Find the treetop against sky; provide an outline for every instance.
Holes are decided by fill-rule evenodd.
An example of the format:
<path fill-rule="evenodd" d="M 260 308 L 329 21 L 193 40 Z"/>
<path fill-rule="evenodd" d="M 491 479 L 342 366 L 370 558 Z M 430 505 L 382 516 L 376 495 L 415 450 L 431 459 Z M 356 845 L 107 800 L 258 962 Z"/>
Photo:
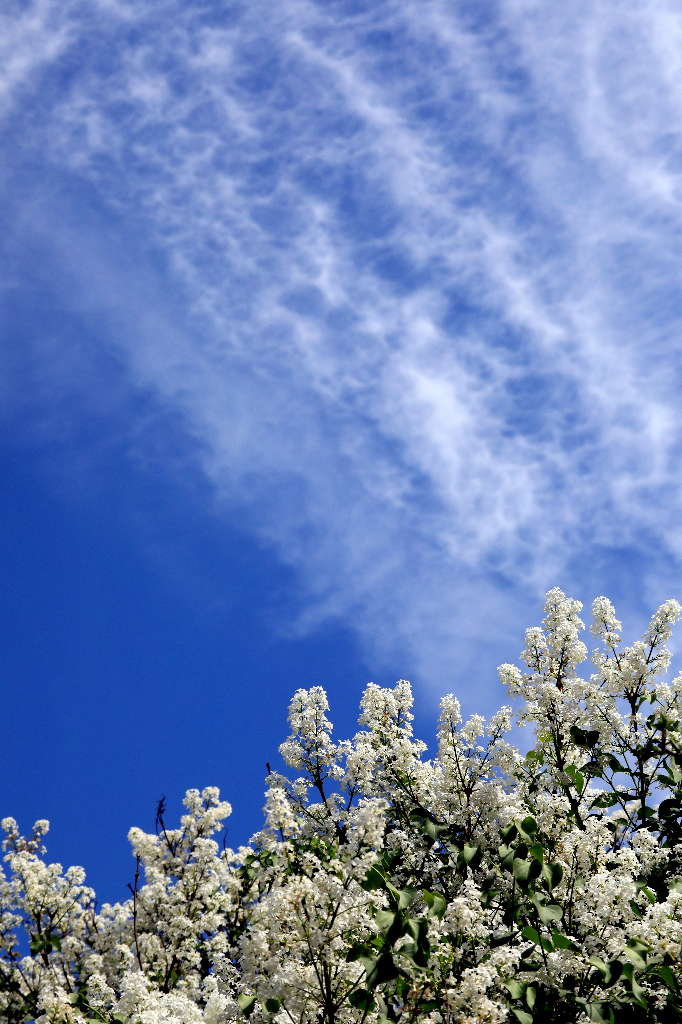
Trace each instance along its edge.
<path fill-rule="evenodd" d="M 127 899 L 100 907 L 82 869 L 45 861 L 46 820 L 39 820 L 25 836 L 11 816 L 2 820 L 5 871 L 0 876 L 0 1014 L 11 1024 L 224 1024 L 252 1019 L 252 1024 L 607 1024 L 665 1024 L 682 1016 L 682 672 L 667 682 L 670 635 L 682 609 L 676 601 L 665 602 L 652 616 L 642 639 L 626 647 L 613 604 L 603 596 L 593 602 L 594 672 L 578 674 L 587 655 L 579 604 L 555 587 L 547 593 L 543 625 L 527 629 L 521 667 L 506 663 L 498 670 L 510 697 L 521 700 L 516 719 L 533 730 L 525 755 L 510 740 L 513 711 L 507 704 L 487 719 L 476 712 L 465 719 L 454 694 L 441 698 L 435 756 L 425 759 L 426 744 L 413 736 L 413 691 L 405 679 L 388 688 L 369 683 L 361 700 L 360 730 L 349 740 L 336 739 L 323 687 L 298 688 L 289 704 L 290 735 L 279 747 L 286 771 L 267 769 L 265 821 L 248 843 L 232 850 L 219 836 L 232 809 L 215 786 L 188 790 L 179 827 L 171 826 L 161 800 L 152 833 L 135 826 L 127 833 L 136 861 Z"/>

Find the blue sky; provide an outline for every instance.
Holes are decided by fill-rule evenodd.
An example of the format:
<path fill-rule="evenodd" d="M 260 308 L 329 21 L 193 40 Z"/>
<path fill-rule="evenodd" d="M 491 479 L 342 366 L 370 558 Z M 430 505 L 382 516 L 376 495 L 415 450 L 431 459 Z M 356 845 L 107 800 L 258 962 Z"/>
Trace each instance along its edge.
<path fill-rule="evenodd" d="M 104 898 L 123 896 L 130 871 L 125 834 L 130 824 L 151 827 L 161 793 L 174 809 L 185 787 L 218 784 L 235 809 L 228 841 L 240 843 L 259 825 L 265 760 L 276 762 L 289 696 L 297 686 L 326 684 L 341 732 L 351 733 L 363 683 L 410 677 L 417 691 L 420 732 L 429 739 L 439 694 L 455 690 L 468 711 L 492 711 L 501 701 L 495 665 L 516 658 L 525 626 L 539 621 L 544 591 L 557 584 L 585 603 L 606 592 L 630 628 L 639 629 L 658 602 L 679 594 L 682 541 L 680 454 L 682 166 L 682 16 L 673 0 L 647 3 L 402 1 L 21 0 L 0 14 L 1 207 L 0 380 L 5 726 L 1 813 L 53 820 L 52 855 L 85 865 Z"/>

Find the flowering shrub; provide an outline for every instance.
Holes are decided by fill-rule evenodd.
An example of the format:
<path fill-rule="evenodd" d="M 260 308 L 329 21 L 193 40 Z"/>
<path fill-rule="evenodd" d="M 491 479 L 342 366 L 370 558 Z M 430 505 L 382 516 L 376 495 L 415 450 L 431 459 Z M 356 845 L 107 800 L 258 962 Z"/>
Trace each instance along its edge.
<path fill-rule="evenodd" d="M 455 696 L 442 698 L 436 757 L 425 760 L 425 745 L 413 737 L 410 684 L 400 680 L 392 690 L 369 684 L 362 699 L 359 733 L 350 741 L 334 740 L 323 689 L 298 690 L 289 707 L 290 735 L 280 749 L 290 774 L 268 773 L 264 829 L 238 850 L 223 849 L 215 839 L 231 809 L 214 788 L 188 791 L 179 828 L 168 828 L 160 806 L 154 835 L 134 828 L 128 833 L 137 865 L 129 899 L 99 908 L 80 867 L 66 870 L 43 859 L 47 821 L 36 822 L 31 837 L 22 837 L 13 819 L 3 819 L 6 870 L 0 879 L 0 1018 L 8 1024 L 36 1020 L 43 1024 L 212 1024 L 249 1019 L 252 1024 L 432 1024 L 614 1022 L 667 1022 L 682 1016 L 682 675 L 667 684 L 668 639 L 681 607 L 671 600 L 657 610 L 642 640 L 624 648 L 613 607 L 605 597 L 594 601 L 595 671 L 588 677 L 576 673 L 587 656 L 579 605 L 556 588 L 548 593 L 543 626 L 527 630 L 522 668 L 501 665 L 500 677 L 520 708 L 516 719 L 534 730 L 534 744 L 524 756 L 507 740 L 515 716 L 505 706 L 487 722 L 477 714 L 463 722 Z"/>

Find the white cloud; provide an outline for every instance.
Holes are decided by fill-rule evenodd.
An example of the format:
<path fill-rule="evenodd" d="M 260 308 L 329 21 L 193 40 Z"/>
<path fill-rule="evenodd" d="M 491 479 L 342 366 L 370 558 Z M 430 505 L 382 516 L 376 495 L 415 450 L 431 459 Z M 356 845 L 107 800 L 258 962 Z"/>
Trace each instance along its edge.
<path fill-rule="evenodd" d="M 50 0 L 38 0 L 27 8 L 0 14 L 0 66 L 2 70 L 0 77 L 0 114 L 8 110 L 23 84 L 33 81 L 38 74 L 61 55 L 74 38 L 73 26 L 56 15 L 55 5 Z"/>
<path fill-rule="evenodd" d="M 77 255 L 69 257 L 69 279 L 107 309 L 112 282 L 122 305 L 117 343 L 136 385 L 149 387 L 185 417 L 202 468 L 225 500 L 249 505 L 249 524 L 297 569 L 309 596 L 305 626 L 335 614 L 351 622 L 374 651 L 402 644 L 428 679 L 463 657 L 457 633 L 484 641 L 489 617 L 506 630 L 519 627 L 518 602 L 563 575 L 581 584 L 569 562 L 597 545 L 656 543 L 652 566 L 682 553 L 677 462 L 682 438 L 676 410 L 680 371 L 679 239 L 682 93 L 676 68 L 682 20 L 671 5 L 556 4 L 505 0 L 494 22 L 437 0 L 414 7 L 388 3 L 357 13 L 350 7 L 289 0 L 278 8 L 256 3 L 228 24 L 190 7 L 163 8 L 164 32 L 158 31 L 156 6 L 95 5 L 96 19 L 46 0 L 17 22 L 20 55 L 5 77 L 5 97 L 40 86 L 40 70 L 77 51 L 80 65 L 62 90 L 32 106 L 36 146 L 53 166 L 85 183 L 123 225 L 133 225 L 167 263 L 167 278 L 189 310 L 181 325 L 158 289 L 141 299 L 125 260 L 82 224 L 48 225 Z"/>

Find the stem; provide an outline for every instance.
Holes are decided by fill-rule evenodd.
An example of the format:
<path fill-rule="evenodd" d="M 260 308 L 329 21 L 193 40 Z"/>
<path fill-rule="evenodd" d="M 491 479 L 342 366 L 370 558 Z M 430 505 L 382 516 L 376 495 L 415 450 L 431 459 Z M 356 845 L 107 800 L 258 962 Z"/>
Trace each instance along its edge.
<path fill-rule="evenodd" d="M 138 915 L 137 904 L 137 900 L 140 872 L 140 867 L 141 859 L 139 853 L 136 856 L 136 867 L 133 886 L 128 885 L 133 897 L 133 928 L 134 942 L 137 960 L 140 970 L 144 970 L 138 941 L 137 920 Z"/>

